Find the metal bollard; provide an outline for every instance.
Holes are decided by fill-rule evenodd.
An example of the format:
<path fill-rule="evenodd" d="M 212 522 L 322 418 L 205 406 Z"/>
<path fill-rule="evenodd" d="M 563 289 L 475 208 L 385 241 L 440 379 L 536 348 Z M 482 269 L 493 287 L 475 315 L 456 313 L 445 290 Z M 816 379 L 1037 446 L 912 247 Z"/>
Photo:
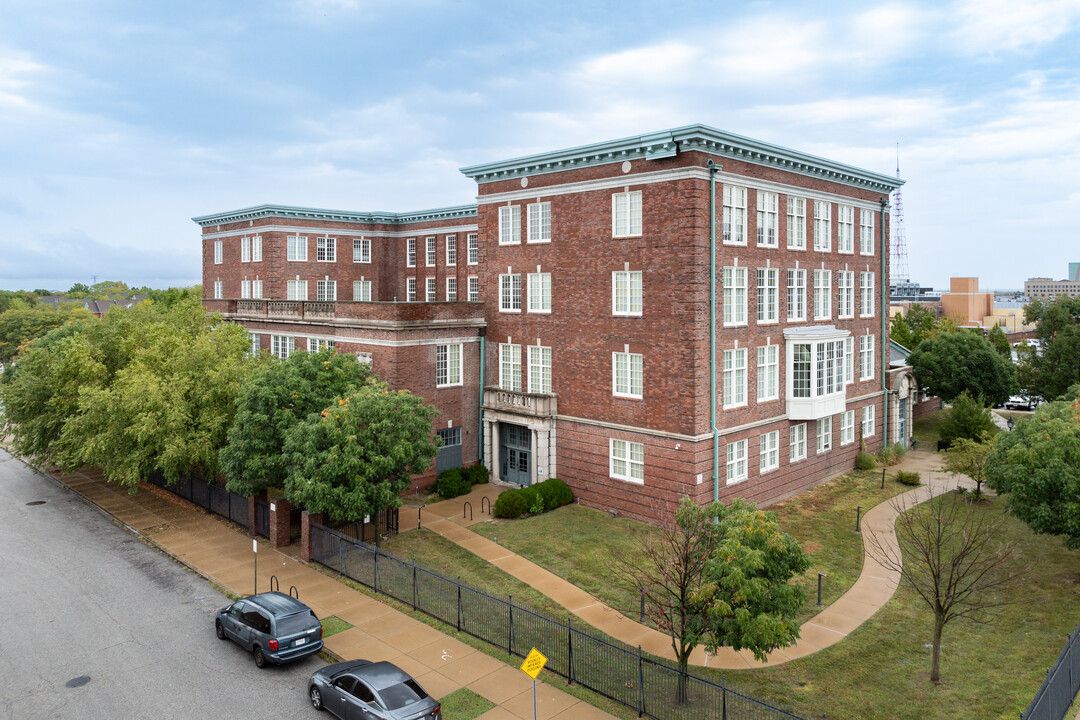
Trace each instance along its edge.
<path fill-rule="evenodd" d="M 820 606 L 822 605 L 822 578 L 827 577 L 827 575 L 819 572 L 818 575 L 817 601 L 817 605 Z"/>
<path fill-rule="evenodd" d="M 882 471 L 881 488 L 883 490 L 884 490 L 885 484 L 886 471 L 883 467 Z"/>
<path fill-rule="evenodd" d="M 855 531 L 860 533 L 861 529 L 860 527 L 861 515 L 861 511 L 863 508 L 863 506 L 857 506 L 857 513 L 856 526 Z"/>

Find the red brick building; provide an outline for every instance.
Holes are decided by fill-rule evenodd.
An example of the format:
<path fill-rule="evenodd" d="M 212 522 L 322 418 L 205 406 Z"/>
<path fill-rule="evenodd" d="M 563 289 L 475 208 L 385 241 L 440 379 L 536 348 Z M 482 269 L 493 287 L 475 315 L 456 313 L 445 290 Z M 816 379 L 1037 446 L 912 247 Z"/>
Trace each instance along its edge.
<path fill-rule="evenodd" d="M 887 320 L 887 198 L 900 180 L 698 125 L 462 169 L 478 183 L 478 204 L 403 215 L 267 206 L 194 218 L 202 226 L 205 305 L 247 325 L 255 346 L 280 355 L 329 343 L 370 363 L 382 379 L 428 398 L 441 412 L 437 425 L 449 449 L 440 452 L 439 466 L 483 461 L 497 478 L 525 485 L 558 475 L 584 503 L 643 518 L 660 518 L 682 494 L 701 500 L 741 496 L 766 505 L 850 469 L 862 440 L 871 452 L 900 438 L 889 411 L 897 415 L 897 369 L 890 367 Z"/>

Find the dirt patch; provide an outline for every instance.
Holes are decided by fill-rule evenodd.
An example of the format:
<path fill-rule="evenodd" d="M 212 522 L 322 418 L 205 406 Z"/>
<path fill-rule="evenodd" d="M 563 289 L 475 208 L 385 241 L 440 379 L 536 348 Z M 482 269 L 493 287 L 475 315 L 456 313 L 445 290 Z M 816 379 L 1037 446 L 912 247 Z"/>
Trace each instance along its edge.
<path fill-rule="evenodd" d="M 811 555 L 821 550 L 824 546 L 820 543 L 811 541 L 804 544 L 803 549 L 807 555 Z"/>

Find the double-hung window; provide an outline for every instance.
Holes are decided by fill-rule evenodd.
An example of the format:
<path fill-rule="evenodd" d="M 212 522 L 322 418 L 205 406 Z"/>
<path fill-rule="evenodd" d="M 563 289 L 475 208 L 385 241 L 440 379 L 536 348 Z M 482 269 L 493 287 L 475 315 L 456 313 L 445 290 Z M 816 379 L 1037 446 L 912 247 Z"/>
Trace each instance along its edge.
<path fill-rule="evenodd" d="M 469 276 L 467 279 L 467 283 L 468 301 L 472 302 L 476 302 L 480 300 L 479 291 L 479 276 Z"/>
<path fill-rule="evenodd" d="M 860 338 L 860 380 L 868 380 L 874 378 L 875 370 L 875 335 L 862 335 Z"/>
<path fill-rule="evenodd" d="M 612 478 L 636 484 L 644 484 L 644 444 L 616 439 L 610 439 L 610 474 Z"/>
<path fill-rule="evenodd" d="M 528 273 L 528 313 L 551 313 L 551 273 Z"/>
<path fill-rule="evenodd" d="M 839 253 L 851 254 L 854 253 L 854 207 L 845 205 L 839 205 L 837 221 L 838 228 L 837 241 L 837 249 Z"/>
<path fill-rule="evenodd" d="M 425 298 L 426 302 L 435 302 L 437 298 L 436 289 L 436 278 L 432 277 L 427 277 L 425 283 Z"/>
<path fill-rule="evenodd" d="M 287 261 L 307 261 L 307 239 L 305 236 L 291 235 L 287 237 Z"/>
<path fill-rule="evenodd" d="M 757 194 L 757 245 L 763 247 L 776 248 L 778 244 L 778 194 L 759 190 Z"/>
<path fill-rule="evenodd" d="M 774 431 L 760 435 L 760 472 L 763 473 L 777 469 L 779 466 L 779 431 Z"/>
<path fill-rule="evenodd" d="M 479 250 L 478 233 L 471 233 L 467 235 L 467 264 L 472 265 L 478 264 L 479 260 Z"/>
<path fill-rule="evenodd" d="M 850 384 L 854 382 L 854 337 L 850 336 L 844 339 L 844 376 L 845 384 Z"/>
<path fill-rule="evenodd" d="M 823 453 L 832 449 L 832 416 L 821 418 L 817 421 L 817 453 Z"/>
<path fill-rule="evenodd" d="M 317 283 L 317 300 L 324 302 L 336 302 L 336 281 L 324 280 L 319 280 Z"/>
<path fill-rule="evenodd" d="M 723 322 L 725 326 L 747 325 L 747 268 L 743 266 L 723 267 Z"/>
<path fill-rule="evenodd" d="M 758 268 L 757 273 L 757 319 L 759 324 L 778 323 L 778 268 Z"/>
<path fill-rule="evenodd" d="M 723 350 L 723 405 L 724 409 L 747 405 L 747 352 L 746 348 Z"/>
<path fill-rule="evenodd" d="M 442 387 L 462 385 L 462 344 L 436 345 L 436 387 Z"/>
<path fill-rule="evenodd" d="M 500 303 L 499 310 L 502 312 L 521 312 L 521 274 L 502 274 L 499 276 L 500 290 Z"/>
<path fill-rule="evenodd" d="M 814 269 L 814 320 L 826 320 L 831 318 L 831 270 L 821 269 Z"/>
<path fill-rule="evenodd" d="M 219 280 L 214 281 L 213 295 L 214 299 L 223 299 L 223 281 Z"/>
<path fill-rule="evenodd" d="M 787 321 L 806 321 L 806 285 L 807 271 L 803 268 L 797 268 L 787 270 Z"/>
<path fill-rule="evenodd" d="M 875 433 L 875 426 L 876 406 L 872 405 L 868 405 L 863 408 L 862 421 L 862 438 L 872 437 Z"/>
<path fill-rule="evenodd" d="M 867 255 L 873 256 L 874 252 L 874 235 L 875 225 L 874 212 L 866 209 L 860 209 L 860 254 Z"/>
<path fill-rule="evenodd" d="M 853 444 L 855 435 L 854 430 L 855 414 L 854 410 L 845 411 L 841 416 L 840 435 L 840 446 Z"/>
<path fill-rule="evenodd" d="M 640 236 L 642 232 L 642 194 L 640 190 L 612 194 L 612 227 L 613 237 L 625 237 Z"/>
<path fill-rule="evenodd" d="M 306 301 L 308 298 L 308 282 L 305 280 L 287 280 L 287 300 L 298 301 Z"/>
<path fill-rule="evenodd" d="M 522 388 L 521 375 L 521 345 L 504 343 L 499 345 L 500 353 L 500 389 L 521 393 Z"/>
<path fill-rule="evenodd" d="M 241 299 L 247 299 L 251 298 L 251 281 L 246 279 L 241 281 L 241 293 L 240 295 Z"/>
<path fill-rule="evenodd" d="M 309 352 L 314 353 L 320 352 L 322 350 L 336 350 L 336 341 L 327 339 L 311 338 L 308 341 Z"/>
<path fill-rule="evenodd" d="M 353 243 L 353 263 L 371 263 L 371 238 L 354 238 Z"/>
<path fill-rule="evenodd" d="M 262 262 L 262 237 L 257 235 L 251 238 L 251 256 L 252 262 Z"/>
<path fill-rule="evenodd" d="M 214 264 L 223 264 L 223 240 L 214 240 Z"/>
<path fill-rule="evenodd" d="M 831 250 L 831 204 L 826 201 L 814 201 L 814 251 L 820 251 L 827 252 Z"/>
<path fill-rule="evenodd" d="M 416 267 L 416 238 L 408 238 L 406 241 L 406 267 Z"/>
<path fill-rule="evenodd" d="M 806 423 L 802 423 L 790 426 L 789 446 L 790 450 L 790 461 L 793 462 L 804 460 L 807 456 L 806 433 Z"/>
<path fill-rule="evenodd" d="M 520 206 L 503 206 L 499 208 L 499 244 L 503 245 L 520 244 L 521 227 Z"/>
<path fill-rule="evenodd" d="M 406 302 L 415 302 L 417 297 L 417 282 L 416 278 L 406 278 L 407 285 L 406 296 Z"/>
<path fill-rule="evenodd" d="M 246 263 L 251 262 L 251 237 L 241 237 L 241 262 Z"/>
<path fill-rule="evenodd" d="M 746 201 L 747 197 L 747 189 L 743 187 L 725 185 L 723 191 L 723 244 L 743 245 L 747 243 L 746 233 L 747 215 Z"/>
<path fill-rule="evenodd" d="M 873 317 L 875 313 L 875 272 L 860 272 L 860 308 L 862 317 Z"/>
<path fill-rule="evenodd" d="M 371 300 L 371 281 L 361 280 L 357 280 L 353 282 L 353 301 L 370 302 Z"/>
<path fill-rule="evenodd" d="M 640 399 L 643 395 L 643 355 L 638 353 L 620 352 L 612 353 L 613 361 L 613 396 Z"/>
<path fill-rule="evenodd" d="M 766 345 L 757 347 L 757 401 L 761 402 L 778 399 L 778 371 L 779 345 Z"/>
<path fill-rule="evenodd" d="M 271 354 L 283 360 L 289 358 L 294 346 L 294 338 L 291 336 L 275 335 L 271 335 Z"/>
<path fill-rule="evenodd" d="M 445 241 L 445 262 L 447 266 L 456 266 L 457 262 L 457 250 L 456 235 L 447 235 Z"/>
<path fill-rule="evenodd" d="M 552 390 L 552 347 L 546 346 L 529 345 L 528 350 L 528 392 L 550 394 Z"/>
<path fill-rule="evenodd" d="M 262 284 L 262 279 L 256 279 L 252 281 L 252 299 L 263 299 Z"/>
<path fill-rule="evenodd" d="M 436 265 L 437 255 L 437 248 L 436 237 L 430 236 L 425 239 L 426 247 L 426 267 L 433 267 Z"/>
<path fill-rule="evenodd" d="M 805 198 L 787 197 L 787 249 L 806 250 L 806 215 Z"/>
<path fill-rule="evenodd" d="M 249 333 L 249 347 L 248 356 L 257 356 L 260 350 L 261 342 L 260 335 L 256 333 Z"/>
<path fill-rule="evenodd" d="M 527 243 L 551 242 L 551 202 L 539 202 L 527 205 Z"/>
<path fill-rule="evenodd" d="M 320 237 L 317 240 L 317 247 L 316 260 L 319 262 L 336 262 L 336 238 Z"/>
<path fill-rule="evenodd" d="M 843 319 L 853 318 L 855 313 L 855 302 L 854 271 L 846 270 L 840 270 L 837 274 L 838 312 L 838 318 Z"/>
<path fill-rule="evenodd" d="M 612 276 L 613 314 L 619 316 L 642 316 L 642 271 L 613 271 Z"/>
<path fill-rule="evenodd" d="M 748 441 L 744 439 L 736 441 L 727 444 L 726 484 L 730 485 L 747 480 L 748 475 L 747 460 L 747 449 Z"/>
<path fill-rule="evenodd" d="M 457 278 L 453 276 L 446 278 L 446 302 L 453 302 L 457 300 Z"/>

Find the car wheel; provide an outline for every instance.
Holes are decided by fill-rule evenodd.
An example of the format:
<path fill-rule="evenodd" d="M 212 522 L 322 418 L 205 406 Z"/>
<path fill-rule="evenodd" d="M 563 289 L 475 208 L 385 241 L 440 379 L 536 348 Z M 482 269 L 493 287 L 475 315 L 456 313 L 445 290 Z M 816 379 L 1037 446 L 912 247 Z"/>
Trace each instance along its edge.
<path fill-rule="evenodd" d="M 316 710 L 323 710 L 323 703 L 321 693 L 317 687 L 313 685 L 310 689 L 309 694 L 310 699 L 313 706 Z"/>
<path fill-rule="evenodd" d="M 258 668 L 264 668 L 267 664 L 265 656 L 261 648 L 256 646 L 253 653 L 255 663 Z"/>
<path fill-rule="evenodd" d="M 224 630 L 223 625 L 219 619 L 215 623 L 215 628 L 217 637 L 222 640 L 226 640 L 227 636 Z"/>

